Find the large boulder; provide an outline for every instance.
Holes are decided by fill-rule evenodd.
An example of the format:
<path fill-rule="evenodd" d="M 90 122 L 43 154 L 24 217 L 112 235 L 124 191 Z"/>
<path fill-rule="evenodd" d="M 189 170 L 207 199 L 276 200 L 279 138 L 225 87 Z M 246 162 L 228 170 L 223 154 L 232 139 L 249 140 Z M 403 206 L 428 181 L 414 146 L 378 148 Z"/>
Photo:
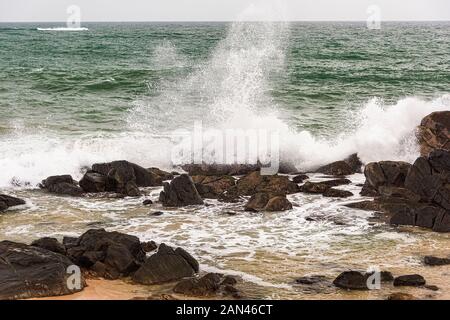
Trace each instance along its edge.
<path fill-rule="evenodd" d="M 142 248 L 140 241 L 137 237 L 117 232 L 108 232 L 103 229 L 90 229 L 78 238 L 78 240 L 67 249 L 67 256 L 78 265 L 94 272 L 99 276 L 109 279 L 116 279 L 123 276 L 127 276 L 137 270 L 144 261 L 145 257 L 145 253 Z"/>
<path fill-rule="evenodd" d="M 11 207 L 22 205 L 26 204 L 24 200 L 12 196 L 0 194 L 0 212 L 5 210 Z"/>
<path fill-rule="evenodd" d="M 405 180 L 409 170 L 411 166 L 411 164 L 405 162 L 397 161 L 383 161 L 377 162 L 370 163 L 365 167 L 364 174 L 366 178 L 366 183 L 371 187 L 376 190 L 381 186 L 385 186 L 404 187 Z"/>
<path fill-rule="evenodd" d="M 273 195 L 266 193 L 257 193 L 251 197 L 245 206 L 245 210 L 253 212 L 260 211 L 266 211 L 279 212 L 288 210 L 292 209 L 292 205 L 290 201 L 283 195 Z"/>
<path fill-rule="evenodd" d="M 174 281 L 193 276 L 198 270 L 198 262 L 189 254 L 185 250 L 174 249 L 162 243 L 159 247 L 157 252 L 146 259 L 145 263 L 133 274 L 133 281 L 138 283 L 147 285 L 158 284 Z"/>
<path fill-rule="evenodd" d="M 442 149 L 450 151 L 450 111 L 444 111 L 440 112 L 435 112 L 427 116 L 422 120 L 418 130 L 417 136 L 419 141 L 420 147 L 420 151 L 422 156 L 428 156 L 428 154 L 437 149 Z"/>
<path fill-rule="evenodd" d="M 428 158 L 424 157 L 418 158 L 410 169 L 406 177 L 405 187 L 420 196 L 421 200 L 424 202 L 431 202 L 445 209 L 450 211 L 450 151 L 442 150 L 436 150 L 431 152 Z"/>
<path fill-rule="evenodd" d="M 360 273 L 362 272 L 354 271 L 348 271 L 341 273 L 333 282 L 333 283 L 336 287 L 348 290 L 367 290 L 369 289 L 367 283 L 368 278 L 367 275 Z"/>
<path fill-rule="evenodd" d="M 260 169 L 260 165 L 256 164 L 255 165 L 249 164 L 208 164 L 205 163 L 201 164 L 187 164 L 182 166 L 182 169 L 186 171 L 189 175 L 194 176 L 235 176 L 244 175 L 249 173 Z"/>
<path fill-rule="evenodd" d="M 289 180 L 289 178 L 285 176 L 273 175 L 263 175 L 258 171 L 254 171 L 245 176 L 238 180 L 236 186 L 236 190 L 237 194 L 244 196 L 250 196 L 262 192 L 269 193 L 273 195 L 285 195 L 295 193 L 299 191 L 299 188 L 297 184 Z"/>
<path fill-rule="evenodd" d="M 200 205 L 204 203 L 199 193 L 196 188 L 194 183 L 191 177 L 185 174 L 183 174 L 173 179 L 170 183 L 164 183 L 164 190 L 160 194 L 159 199 L 164 207 L 178 207 L 192 205 Z"/>
<path fill-rule="evenodd" d="M 233 186 L 235 185 L 236 181 L 235 177 L 229 176 L 193 176 L 192 179 L 194 182 L 196 188 L 202 198 L 217 199 L 225 192 Z"/>
<path fill-rule="evenodd" d="M 214 273 L 209 273 L 200 278 L 193 278 L 185 279 L 181 281 L 174 287 L 173 291 L 176 293 L 185 295 L 189 296 L 202 297 L 206 297 L 219 295 L 231 295 L 236 298 L 240 297 L 238 290 L 234 286 L 237 282 L 236 278 L 229 276 L 224 276 L 220 274 Z"/>
<path fill-rule="evenodd" d="M 67 257 L 41 248 L 3 240 L 0 244 L 0 299 L 21 299 L 56 296 L 72 294 L 82 290 L 86 284 L 80 273 L 80 287 L 67 285 L 70 275 L 68 268 L 74 264 Z"/>
<path fill-rule="evenodd" d="M 361 173 L 362 163 L 358 157 L 357 154 L 353 154 L 344 160 L 331 163 L 327 165 L 323 166 L 316 170 L 316 172 L 321 173 L 328 175 L 339 176 L 344 176 L 353 174 L 357 173 Z"/>
<path fill-rule="evenodd" d="M 80 187 L 86 192 L 90 193 L 94 193 L 110 191 L 115 191 L 115 185 L 114 180 L 110 179 L 106 176 L 92 171 L 88 171 L 79 182 Z"/>
<path fill-rule="evenodd" d="M 41 182 L 40 187 L 47 190 L 48 192 L 56 194 L 74 196 L 80 196 L 84 193 L 82 189 L 78 185 L 75 180 L 73 180 L 72 176 L 68 175 L 62 175 L 58 176 L 51 176 Z"/>
<path fill-rule="evenodd" d="M 426 280 L 420 275 L 416 274 L 412 275 L 408 275 L 400 276 L 394 279 L 394 286 L 407 286 L 418 287 L 423 286 L 426 284 Z"/>
<path fill-rule="evenodd" d="M 56 253 L 64 255 L 66 254 L 66 249 L 65 245 L 61 243 L 55 238 L 47 237 L 45 237 L 40 239 L 36 240 L 31 243 L 31 246 L 38 247 Z"/>

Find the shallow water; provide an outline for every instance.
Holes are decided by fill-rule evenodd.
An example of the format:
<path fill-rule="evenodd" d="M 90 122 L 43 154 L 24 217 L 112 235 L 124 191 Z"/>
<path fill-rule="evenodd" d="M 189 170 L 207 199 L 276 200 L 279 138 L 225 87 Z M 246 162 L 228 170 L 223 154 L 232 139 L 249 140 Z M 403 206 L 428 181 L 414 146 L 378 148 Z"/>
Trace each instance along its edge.
<path fill-rule="evenodd" d="M 219 272 L 240 276 L 243 281 L 239 286 L 246 297 L 258 299 L 350 299 L 384 299 L 389 292 L 410 292 L 419 298 L 450 298 L 449 267 L 425 267 L 420 260 L 427 254 L 447 256 L 450 243 L 450 236 L 412 228 L 396 228 L 380 223 L 370 222 L 371 212 L 349 209 L 342 204 L 364 199 L 359 196 L 360 187 L 355 186 L 364 180 L 363 175 L 357 174 L 350 177 L 353 183 L 339 188 L 352 191 L 356 196 L 344 200 L 324 198 L 320 195 L 295 194 L 288 197 L 294 205 L 294 210 L 280 213 L 249 213 L 243 211 L 243 204 L 226 204 L 211 200 L 206 200 L 207 205 L 168 210 L 157 204 L 147 207 L 141 204 L 144 198 L 106 199 L 60 197 L 46 194 L 39 190 L 16 190 L 13 194 L 28 199 L 27 206 L 18 210 L 11 210 L 0 216 L 0 239 L 28 242 L 43 236 L 76 236 L 91 228 L 104 228 L 136 235 L 143 241 L 151 240 L 185 248 L 200 260 L 202 272 Z M 425 289 L 396 289 L 384 284 L 381 289 L 369 292 L 345 292 L 325 283 L 319 288 L 294 284 L 296 278 L 308 275 L 324 275 L 331 282 L 340 272 L 351 269 L 364 271 L 374 267 L 390 271 L 397 275 L 418 273 L 424 276 L 429 284 L 437 285 L 442 290 L 435 292 Z M 171 287 L 147 287 L 138 286 L 140 295 L 148 289 L 148 294 L 170 293 Z M 161 188 L 148 188 L 146 198 L 157 199 Z M 312 181 L 325 180 L 324 176 L 313 174 Z M 164 211 L 163 216 L 152 216 L 152 211 Z"/>

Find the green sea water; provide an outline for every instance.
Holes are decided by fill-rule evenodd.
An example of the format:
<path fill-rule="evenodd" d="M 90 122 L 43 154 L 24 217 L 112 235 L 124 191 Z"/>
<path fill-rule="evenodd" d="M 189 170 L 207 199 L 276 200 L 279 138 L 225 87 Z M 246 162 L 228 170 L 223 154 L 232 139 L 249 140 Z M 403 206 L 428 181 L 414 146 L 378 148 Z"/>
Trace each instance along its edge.
<path fill-rule="evenodd" d="M 369 30 L 363 22 L 345 23 L 336 22 L 318 23 L 294 22 L 270 23 L 86 23 L 87 32 L 42 31 L 37 29 L 61 27 L 62 23 L 16 24 L 0 24 L 0 138 L 1 164 L 12 172 L 1 179 L 3 185 L 19 174 L 16 164 L 22 162 L 25 169 L 38 168 L 40 175 L 47 169 L 32 159 L 55 158 L 74 163 L 66 169 L 72 173 L 81 166 L 93 161 L 127 157 L 148 163 L 155 161 L 133 151 L 142 148 L 156 154 L 166 148 L 164 143 L 150 143 L 146 148 L 140 138 L 132 142 L 133 137 L 165 135 L 179 128 L 190 128 L 194 121 L 202 120 L 211 127 L 222 127 L 230 121 L 241 127 L 255 123 L 263 127 L 284 125 L 295 133 L 308 131 L 308 135 L 285 137 L 290 141 L 296 141 L 307 150 L 323 150 L 323 143 L 315 147 L 312 138 L 332 139 L 345 132 L 354 134 L 361 122 L 361 110 L 374 103 L 383 108 L 393 105 L 407 105 L 409 126 L 414 127 L 426 111 L 446 108 L 450 86 L 450 22 L 384 23 L 381 30 Z M 116 140 L 131 137 L 125 144 L 133 150 L 110 152 L 112 148 L 120 149 Z M 365 122 L 383 122 L 370 109 Z M 406 128 L 394 137 L 396 144 L 385 148 L 397 148 Z M 273 116 L 272 120 L 256 121 L 266 115 Z M 106 156 L 87 157 L 98 152 Z M 433 106 L 420 106 L 434 100 Z M 372 133 L 377 127 L 364 128 Z M 340 157 L 339 152 L 326 152 Z M 368 142 L 369 148 L 379 147 Z"/>

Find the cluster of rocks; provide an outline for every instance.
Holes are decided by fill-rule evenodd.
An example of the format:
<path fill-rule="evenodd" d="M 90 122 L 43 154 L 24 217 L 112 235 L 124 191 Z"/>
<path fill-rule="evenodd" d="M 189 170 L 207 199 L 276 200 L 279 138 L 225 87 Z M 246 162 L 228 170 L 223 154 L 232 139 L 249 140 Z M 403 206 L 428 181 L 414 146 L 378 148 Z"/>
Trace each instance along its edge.
<path fill-rule="evenodd" d="M 148 187 L 161 186 L 165 180 L 173 179 L 174 175 L 156 168 L 150 168 L 146 169 L 136 164 L 126 161 L 114 161 L 114 162 L 94 164 L 84 175 L 82 179 L 78 182 L 73 179 L 70 175 L 52 176 L 42 181 L 40 187 L 51 193 L 63 195 L 77 196 L 81 196 L 86 193 L 94 193 L 113 192 L 124 196 L 137 197 L 143 195 L 138 187 Z"/>
<path fill-rule="evenodd" d="M 0 242 L 0 299 L 17 299 L 54 296 L 71 294 L 82 290 L 86 285 L 85 277 L 100 277 L 110 280 L 129 277 L 136 283 L 150 285 L 180 281 L 173 290 L 177 293 L 196 296 L 211 295 L 217 293 L 238 297 L 240 292 L 234 287 L 236 280 L 231 277 L 214 274 L 209 274 L 200 278 L 196 277 L 200 270 L 198 261 L 183 248 L 173 248 L 163 243 L 158 246 L 153 242 L 140 242 L 139 238 L 118 232 L 109 232 L 102 229 L 90 229 L 79 237 L 64 237 L 62 243 L 54 238 L 44 238 L 36 240 L 30 245 L 7 241 Z M 81 268 L 79 288 L 69 286 L 68 281 L 71 274 L 68 270 L 72 265 Z"/>
<path fill-rule="evenodd" d="M 373 201 L 351 204 L 350 207 L 380 211 L 388 215 L 389 222 L 394 225 L 409 225 L 432 229 L 437 232 L 450 232 L 450 151 L 440 149 L 432 151 L 428 156 L 421 156 L 412 165 L 404 162 L 385 161 L 367 164 L 364 172 L 366 181 L 361 194 L 367 196 L 376 197 Z"/>

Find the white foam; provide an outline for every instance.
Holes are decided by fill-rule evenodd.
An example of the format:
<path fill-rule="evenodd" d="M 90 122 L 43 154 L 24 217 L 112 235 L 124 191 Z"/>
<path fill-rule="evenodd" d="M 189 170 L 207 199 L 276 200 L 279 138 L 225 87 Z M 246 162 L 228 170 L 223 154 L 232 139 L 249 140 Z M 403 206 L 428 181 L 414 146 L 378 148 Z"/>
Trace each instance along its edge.
<path fill-rule="evenodd" d="M 53 28 L 37 28 L 38 31 L 69 31 L 73 32 L 82 31 L 88 31 L 89 29 L 85 27 L 74 28 L 66 27 L 55 27 Z"/>

